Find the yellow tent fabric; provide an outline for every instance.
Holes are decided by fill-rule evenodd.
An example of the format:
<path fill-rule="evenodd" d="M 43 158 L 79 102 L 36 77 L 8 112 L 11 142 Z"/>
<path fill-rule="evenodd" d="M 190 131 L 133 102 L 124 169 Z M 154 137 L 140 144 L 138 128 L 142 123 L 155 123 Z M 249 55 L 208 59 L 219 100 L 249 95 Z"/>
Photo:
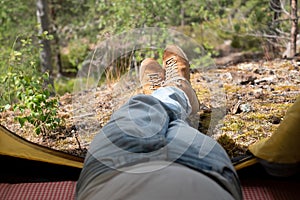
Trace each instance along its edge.
<path fill-rule="evenodd" d="M 250 159 L 248 159 L 243 161 L 243 160 L 239 163 L 235 164 L 234 162 L 233 164 L 236 171 L 237 169 L 237 171 L 248 167 L 253 165 L 257 163 L 259 161 L 254 157 Z"/>
<path fill-rule="evenodd" d="M 257 157 L 272 163 L 285 164 L 295 164 L 300 163 L 300 95 L 296 101 L 288 110 L 283 120 L 280 124 L 278 128 L 275 132 L 270 138 L 259 141 L 253 145 L 249 146 L 249 150 Z"/>
<path fill-rule="evenodd" d="M 8 130 L 2 126 L 0 126 L 0 155 L 3 155 L 32 160 L 44 162 L 61 165 L 69 166 L 79 168 L 83 168 L 83 158 L 78 157 L 42 146 L 28 141 L 17 135 Z"/>

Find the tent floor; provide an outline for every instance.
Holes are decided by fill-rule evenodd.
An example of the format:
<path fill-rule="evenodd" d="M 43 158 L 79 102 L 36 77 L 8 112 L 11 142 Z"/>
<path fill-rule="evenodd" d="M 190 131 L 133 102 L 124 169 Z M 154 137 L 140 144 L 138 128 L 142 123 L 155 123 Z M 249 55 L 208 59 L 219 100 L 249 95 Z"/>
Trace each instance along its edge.
<path fill-rule="evenodd" d="M 0 156 L 1 165 L 0 178 L 0 190 L 0 198 L 4 191 L 11 191 L 11 193 L 7 193 L 4 195 L 17 195 L 22 196 L 25 190 L 26 194 L 29 199 L 40 199 L 42 195 L 50 195 L 54 195 L 46 192 L 49 187 L 56 191 L 56 197 L 62 197 L 61 199 L 73 199 L 77 180 L 81 169 L 57 165 L 34 161 L 30 161 L 6 156 Z M 256 164 L 240 170 L 238 172 L 241 182 L 244 198 L 246 200 L 260 199 L 265 200 L 288 200 L 299 199 L 300 195 L 300 174 L 287 178 L 278 178 L 269 176 L 259 164 Z M 66 188 L 63 192 L 60 188 Z M 62 195 L 68 195 L 68 198 L 67 197 Z"/>
<path fill-rule="evenodd" d="M 299 199 L 300 195 L 300 174 L 295 175 L 291 177 L 282 178 L 280 177 L 275 177 L 268 175 L 264 169 L 261 165 L 257 163 L 257 164 L 247 167 L 238 171 L 238 174 L 240 178 L 243 192 L 244 200 L 251 200 L 253 199 L 258 200 L 294 200 Z"/>

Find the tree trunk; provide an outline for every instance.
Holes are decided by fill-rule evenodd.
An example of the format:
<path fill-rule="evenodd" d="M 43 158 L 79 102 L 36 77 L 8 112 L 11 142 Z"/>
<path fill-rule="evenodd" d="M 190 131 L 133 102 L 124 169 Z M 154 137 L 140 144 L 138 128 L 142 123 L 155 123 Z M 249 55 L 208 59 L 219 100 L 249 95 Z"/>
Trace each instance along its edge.
<path fill-rule="evenodd" d="M 40 43 L 42 47 L 40 54 L 41 68 L 41 72 L 43 73 L 48 72 L 50 76 L 50 78 L 48 82 L 49 85 L 50 83 L 53 87 L 53 80 L 52 73 L 53 71 L 51 61 L 51 48 L 50 41 L 47 39 L 42 37 L 40 40 Z M 47 0 L 36 0 L 37 12 L 37 20 L 40 25 L 39 34 L 39 35 L 43 35 L 45 31 L 49 33 L 49 28 L 48 9 L 48 5 Z"/>
<path fill-rule="evenodd" d="M 54 39 L 52 43 L 52 53 L 54 53 L 54 57 L 53 76 L 58 76 L 62 75 L 61 72 L 63 72 L 63 68 L 61 59 L 60 46 L 60 39 L 57 32 L 58 27 L 56 23 L 57 18 L 55 1 L 53 0 L 51 0 L 50 3 L 50 16 L 52 28 L 51 27 L 52 33 L 52 34 L 54 37 Z M 54 73 L 56 72 L 57 74 Z"/>
<path fill-rule="evenodd" d="M 182 0 L 180 2 L 180 12 L 181 20 L 180 25 L 183 27 L 185 24 L 184 18 L 185 12 L 184 6 L 182 5 L 184 5 L 184 1 Z"/>
<path fill-rule="evenodd" d="M 297 45 L 297 38 L 298 30 L 297 25 L 298 25 L 297 8 L 297 0 L 291 0 L 291 11 L 290 16 L 291 14 L 291 36 L 290 40 L 291 44 L 290 55 L 292 57 L 294 57 L 297 52 L 296 53 Z"/>
<path fill-rule="evenodd" d="M 282 8 L 281 7 L 280 0 L 271 0 L 270 2 L 270 6 L 273 12 L 274 12 L 273 15 L 273 20 L 275 23 L 279 23 L 275 21 L 278 20 L 280 16 Z"/>
<path fill-rule="evenodd" d="M 273 20 L 269 27 L 271 31 L 272 31 L 274 35 L 279 36 L 280 33 L 278 32 L 279 24 L 278 20 L 280 17 L 282 10 L 281 4 L 280 0 L 270 0 L 270 8 L 273 13 Z M 271 59 L 277 56 L 279 56 L 275 53 L 279 52 L 277 48 L 278 40 L 277 36 L 273 38 L 271 38 L 270 41 L 265 44 L 266 50 L 266 56 Z"/>

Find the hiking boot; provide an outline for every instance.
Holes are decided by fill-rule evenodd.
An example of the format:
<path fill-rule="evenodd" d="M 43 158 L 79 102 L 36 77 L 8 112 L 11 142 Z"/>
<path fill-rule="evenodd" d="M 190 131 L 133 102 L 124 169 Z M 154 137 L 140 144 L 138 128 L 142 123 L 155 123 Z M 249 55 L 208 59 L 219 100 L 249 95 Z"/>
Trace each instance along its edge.
<path fill-rule="evenodd" d="M 149 95 L 155 90 L 159 88 L 162 84 L 164 80 L 164 76 L 165 72 L 164 70 L 159 63 L 155 60 L 151 58 L 147 58 L 141 63 L 140 74 L 140 80 L 144 94 Z"/>
<path fill-rule="evenodd" d="M 169 80 L 175 77 L 182 77 L 186 79 L 188 81 L 190 81 L 190 67 L 188 59 L 186 55 L 181 48 L 175 45 L 169 45 L 165 48 L 163 58 L 163 66 L 166 71 L 166 75 L 165 80 Z"/>
<path fill-rule="evenodd" d="M 192 109 L 192 113 L 190 114 L 196 114 L 199 110 L 199 102 L 195 92 L 192 87 L 190 83 L 190 67 L 188 59 L 186 55 L 181 48 L 175 45 L 168 45 L 164 51 L 163 60 L 163 67 L 165 70 L 165 81 L 164 86 L 174 86 L 184 91 L 184 92 L 188 98 L 189 101 Z"/>

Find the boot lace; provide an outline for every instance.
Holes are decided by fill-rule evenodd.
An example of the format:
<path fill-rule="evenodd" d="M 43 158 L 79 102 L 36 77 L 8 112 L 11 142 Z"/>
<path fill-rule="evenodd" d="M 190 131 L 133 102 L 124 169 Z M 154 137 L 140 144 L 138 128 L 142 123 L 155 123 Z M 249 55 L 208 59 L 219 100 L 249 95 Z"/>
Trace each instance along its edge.
<path fill-rule="evenodd" d="M 175 56 L 173 56 L 166 60 L 166 65 L 165 70 L 166 72 L 165 77 L 165 82 L 163 84 L 165 85 L 171 82 L 173 82 L 177 85 L 179 86 L 181 85 L 180 80 L 187 81 L 185 78 L 180 76 L 178 72 L 177 59 L 176 61 Z"/>
<path fill-rule="evenodd" d="M 150 90 L 154 90 L 157 88 L 155 87 L 159 87 L 161 86 L 163 81 L 161 77 L 158 73 L 150 73 L 152 74 L 148 74 L 150 85 Z"/>

